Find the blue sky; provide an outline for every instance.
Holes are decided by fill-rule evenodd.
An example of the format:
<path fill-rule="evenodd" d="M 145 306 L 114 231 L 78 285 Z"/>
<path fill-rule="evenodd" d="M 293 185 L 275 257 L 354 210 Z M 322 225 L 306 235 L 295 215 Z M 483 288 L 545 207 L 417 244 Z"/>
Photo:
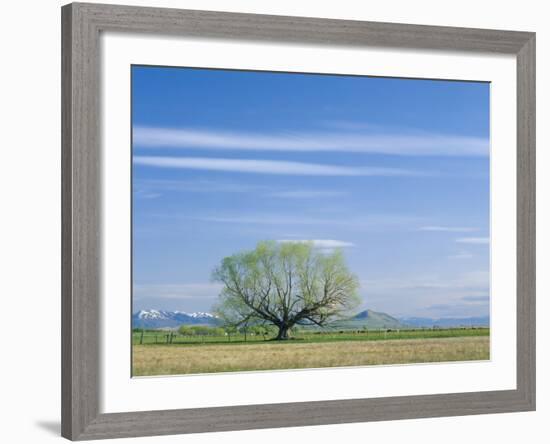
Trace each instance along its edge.
<path fill-rule="evenodd" d="M 253 247 L 260 240 L 312 240 L 321 251 L 343 248 L 350 268 L 360 279 L 364 307 L 398 316 L 457 317 L 489 315 L 489 83 L 464 82 L 134 66 L 132 70 L 133 192 L 133 278 L 134 310 L 153 308 L 186 311 L 209 311 L 221 287 L 209 280 L 212 270 L 224 256 Z"/>

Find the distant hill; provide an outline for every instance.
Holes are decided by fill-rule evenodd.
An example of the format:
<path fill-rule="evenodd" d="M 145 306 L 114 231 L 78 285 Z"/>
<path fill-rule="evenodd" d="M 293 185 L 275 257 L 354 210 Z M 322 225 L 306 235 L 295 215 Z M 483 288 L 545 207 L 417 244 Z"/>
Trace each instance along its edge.
<path fill-rule="evenodd" d="M 179 327 L 181 325 L 207 325 L 212 326 L 217 325 L 220 323 L 217 317 L 211 313 L 203 312 L 197 312 L 189 313 L 177 311 L 167 311 L 150 309 L 152 310 L 142 310 L 132 315 L 132 328 L 149 328 L 154 329 Z"/>
<path fill-rule="evenodd" d="M 482 317 L 444 318 L 428 318 L 418 317 L 396 318 L 386 313 L 378 312 L 369 309 L 361 312 L 349 319 L 336 322 L 332 327 L 339 328 L 359 329 L 362 328 L 374 329 L 381 328 L 395 329 L 414 328 L 428 328 L 437 327 L 441 328 L 464 327 L 489 327 L 490 321 L 488 316 Z"/>
<path fill-rule="evenodd" d="M 360 329 L 364 328 L 373 329 L 383 328 L 394 329 L 404 328 L 407 326 L 399 320 L 386 313 L 378 312 L 368 309 L 357 314 L 353 317 L 349 319 L 340 321 L 333 324 L 334 328 L 349 328 Z"/>
<path fill-rule="evenodd" d="M 456 318 L 425 318 L 421 317 L 401 318 L 400 321 L 405 324 L 414 328 L 427 327 L 439 327 L 443 328 L 458 327 L 489 327 L 490 323 L 490 320 L 488 316 L 482 317 Z"/>
<path fill-rule="evenodd" d="M 132 328 L 148 328 L 153 329 L 172 328 L 176 328 L 182 325 L 200 325 L 215 326 L 220 324 L 220 320 L 213 314 L 206 312 L 198 312 L 190 313 L 178 311 L 168 311 L 151 309 L 149 310 L 142 310 L 132 315 Z M 333 323 L 329 328 L 355 329 L 370 328 L 368 329 L 389 328 L 395 329 L 406 327 L 399 320 L 385 313 L 378 312 L 371 310 L 364 310 L 351 318 Z"/>
<path fill-rule="evenodd" d="M 367 309 L 350 318 L 334 322 L 327 329 L 378 329 L 382 328 L 393 329 L 416 328 L 427 328 L 438 327 L 442 328 L 459 327 L 489 327 L 489 317 L 451 318 L 425 318 L 421 317 L 395 318 L 388 314 Z M 213 326 L 220 325 L 221 321 L 213 314 L 206 312 L 196 312 L 190 313 L 178 311 L 167 311 L 151 309 L 152 310 L 142 310 L 132 315 L 132 328 L 148 328 L 153 329 L 176 328 L 182 325 L 200 325 Z M 306 327 L 316 329 L 319 327 Z"/>

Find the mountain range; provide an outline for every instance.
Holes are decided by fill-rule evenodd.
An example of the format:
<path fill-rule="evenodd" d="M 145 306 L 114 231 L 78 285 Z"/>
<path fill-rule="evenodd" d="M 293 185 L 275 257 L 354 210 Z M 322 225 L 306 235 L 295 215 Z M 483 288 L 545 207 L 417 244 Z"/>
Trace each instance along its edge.
<path fill-rule="evenodd" d="M 142 310 L 132 315 L 132 328 L 148 328 L 153 329 L 178 327 L 181 325 L 210 325 L 212 326 L 220 324 L 218 318 L 213 314 L 205 312 L 194 312 L 190 313 L 178 311 L 152 310 Z"/>
<path fill-rule="evenodd" d="M 489 327 L 489 317 L 447 318 L 430 318 L 420 317 L 398 318 L 393 317 L 388 314 L 367 309 L 348 319 L 338 321 L 332 324 L 332 328 L 360 329 L 365 328 L 373 329 L 384 328 L 392 329 L 415 328 L 430 328 L 435 326 L 442 328 L 470 326 L 468 327 Z M 151 329 L 170 328 L 176 328 L 182 325 L 200 325 L 215 326 L 220 324 L 220 320 L 213 314 L 206 312 L 195 312 L 169 311 L 150 309 L 152 310 L 141 310 L 132 316 L 132 328 L 147 328 Z"/>

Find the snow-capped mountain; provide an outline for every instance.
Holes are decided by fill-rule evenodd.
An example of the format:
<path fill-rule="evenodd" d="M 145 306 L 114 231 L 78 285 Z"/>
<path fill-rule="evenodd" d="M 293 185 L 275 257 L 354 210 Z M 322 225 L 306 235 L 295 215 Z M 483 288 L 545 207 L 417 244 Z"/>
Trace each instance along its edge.
<path fill-rule="evenodd" d="M 157 328 L 176 327 L 187 324 L 202 325 L 214 325 L 218 324 L 218 320 L 216 316 L 210 313 L 204 312 L 194 312 L 190 313 L 179 311 L 168 311 L 151 309 L 149 310 L 142 310 L 132 315 L 132 324 L 133 328 Z"/>
<path fill-rule="evenodd" d="M 210 313 L 206 312 L 192 312 L 194 313 L 179 312 L 177 311 L 173 313 L 177 313 L 187 315 L 194 318 L 215 318 L 216 316 Z"/>

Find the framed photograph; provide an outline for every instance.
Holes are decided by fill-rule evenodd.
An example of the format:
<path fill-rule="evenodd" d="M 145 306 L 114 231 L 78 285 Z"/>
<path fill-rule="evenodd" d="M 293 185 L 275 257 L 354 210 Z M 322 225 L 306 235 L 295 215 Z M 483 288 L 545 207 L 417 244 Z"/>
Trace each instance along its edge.
<path fill-rule="evenodd" d="M 535 34 L 520 32 L 77 3 L 62 7 L 62 218 L 62 435 L 75 440 L 252 429 L 535 410 Z"/>

